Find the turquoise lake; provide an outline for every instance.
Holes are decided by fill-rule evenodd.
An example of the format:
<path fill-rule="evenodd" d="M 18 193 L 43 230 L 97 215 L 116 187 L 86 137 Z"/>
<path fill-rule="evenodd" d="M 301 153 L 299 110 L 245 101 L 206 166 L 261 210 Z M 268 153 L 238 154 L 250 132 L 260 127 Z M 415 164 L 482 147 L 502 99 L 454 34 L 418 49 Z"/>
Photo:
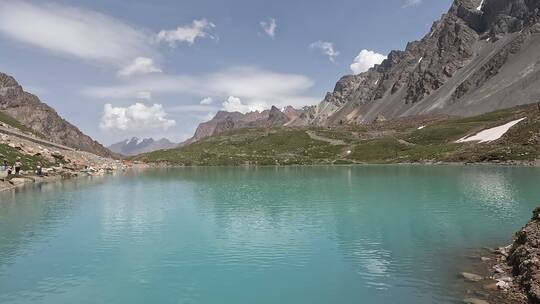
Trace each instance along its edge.
<path fill-rule="evenodd" d="M 532 211 L 540 202 L 540 168 L 439 166 L 359 166 L 353 167 L 232 168 L 189 168 L 154 170 L 97 178 L 85 178 L 41 185 L 13 193 L 0 193 L 0 303 L 204 303 L 215 304 L 272 303 L 300 304 L 309 303 L 462 303 L 459 274 L 464 269 L 470 253 L 481 247 L 507 245 L 511 240 L 512 234 L 528 221 Z"/>

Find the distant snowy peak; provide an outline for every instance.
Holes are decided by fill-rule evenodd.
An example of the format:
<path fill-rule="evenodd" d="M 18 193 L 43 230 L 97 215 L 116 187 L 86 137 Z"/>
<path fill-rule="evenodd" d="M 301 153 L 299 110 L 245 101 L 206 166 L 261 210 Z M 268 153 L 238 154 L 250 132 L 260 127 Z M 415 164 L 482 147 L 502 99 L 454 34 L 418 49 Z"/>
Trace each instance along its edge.
<path fill-rule="evenodd" d="M 113 152 L 128 156 L 137 155 L 137 154 L 146 153 L 158 150 L 174 148 L 179 144 L 174 143 L 164 138 L 156 141 L 152 138 L 141 139 L 137 137 L 133 137 L 114 144 L 108 147 Z"/>

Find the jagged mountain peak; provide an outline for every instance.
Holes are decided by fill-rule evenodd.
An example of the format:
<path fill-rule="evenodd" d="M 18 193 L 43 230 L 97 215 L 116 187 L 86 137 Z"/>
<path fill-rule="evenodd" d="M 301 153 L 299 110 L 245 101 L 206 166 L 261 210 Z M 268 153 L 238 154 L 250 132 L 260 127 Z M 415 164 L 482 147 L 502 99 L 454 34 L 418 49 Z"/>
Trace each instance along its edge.
<path fill-rule="evenodd" d="M 308 123 L 323 125 L 347 123 L 370 123 L 380 116 L 388 118 L 427 114 L 474 115 L 494 110 L 537 101 L 540 97 L 538 77 L 540 73 L 539 57 L 540 51 L 539 0 L 456 0 L 450 8 L 422 39 L 408 43 L 405 49 L 390 52 L 386 60 L 363 74 L 343 76 L 337 83 L 333 92 L 329 92 L 321 103 L 310 108 L 306 114 Z"/>
<path fill-rule="evenodd" d="M 275 106 L 272 106 L 269 110 L 249 112 L 244 114 L 237 112 L 232 112 L 220 111 L 210 120 L 199 125 L 195 132 L 194 136 L 181 144 L 184 145 L 189 144 L 201 140 L 201 139 L 222 133 L 228 130 L 249 127 L 265 127 L 282 126 L 287 125 L 298 119 L 305 110 L 298 110 L 291 106 L 286 107 L 282 110 Z"/>
<path fill-rule="evenodd" d="M 154 151 L 164 149 L 169 149 L 178 146 L 178 144 L 172 142 L 165 138 L 155 140 L 152 138 L 147 138 L 141 139 L 137 137 L 133 137 L 130 139 L 126 139 L 117 143 L 110 145 L 108 148 L 112 151 L 119 154 L 130 156 Z"/>
<path fill-rule="evenodd" d="M 14 77 L 11 76 L 0 72 L 0 87 L 6 88 L 9 87 L 17 87 L 21 86 L 19 84 Z"/>

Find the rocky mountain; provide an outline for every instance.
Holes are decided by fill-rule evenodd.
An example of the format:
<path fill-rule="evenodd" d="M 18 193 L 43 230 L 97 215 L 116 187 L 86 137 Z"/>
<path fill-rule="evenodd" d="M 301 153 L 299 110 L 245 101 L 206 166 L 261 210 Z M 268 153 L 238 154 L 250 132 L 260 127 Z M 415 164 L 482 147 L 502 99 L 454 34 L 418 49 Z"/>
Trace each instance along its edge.
<path fill-rule="evenodd" d="M 124 155 L 129 156 L 137 155 L 142 153 L 146 153 L 164 149 L 169 149 L 174 148 L 178 146 L 178 144 L 172 142 L 167 139 L 163 138 L 159 140 L 155 140 L 152 138 L 142 139 L 138 139 L 136 136 L 131 139 L 127 139 L 109 146 L 107 148 L 113 152 Z"/>
<path fill-rule="evenodd" d="M 59 116 L 56 111 L 46 104 L 41 102 L 38 97 L 24 91 L 14 78 L 6 74 L 0 73 L 0 110 L 14 118 L 27 127 L 43 135 L 50 141 L 70 147 L 89 152 L 102 156 L 109 157 L 114 156 L 111 152 L 96 141 L 84 134 L 76 127 Z"/>
<path fill-rule="evenodd" d="M 194 136 L 183 144 L 188 144 L 229 130 L 247 127 L 365 124 L 412 116 L 473 116 L 492 111 L 540 101 L 540 0 L 455 0 L 447 13 L 432 25 L 431 31 L 420 40 L 408 43 L 405 50 L 392 51 L 382 63 L 361 74 L 344 76 L 336 84 L 333 92 L 329 92 L 321 103 L 299 110 L 290 107 L 280 110 L 274 107 L 270 110 L 244 114 L 238 113 L 220 112 L 210 121 L 200 124 Z"/>
<path fill-rule="evenodd" d="M 393 118 L 418 115 L 445 114 L 449 115 L 470 116 L 498 109 L 540 101 L 540 0 L 455 0 L 448 12 L 438 21 L 434 23 L 429 33 L 419 41 L 409 42 L 404 51 L 392 51 L 383 63 L 362 74 L 346 76 L 339 80 L 333 92 L 328 93 L 321 103 L 310 108 L 303 117 L 303 123 L 320 125 L 369 123 Z"/>
<path fill-rule="evenodd" d="M 294 125 L 298 122 L 304 123 L 300 117 L 304 111 L 289 106 L 280 110 L 273 105 L 270 110 L 266 110 L 261 112 L 251 112 L 244 114 L 237 112 L 233 112 L 219 111 L 210 121 L 202 123 L 199 125 L 193 137 L 181 144 L 184 145 L 192 143 L 204 138 L 220 134 L 229 130 L 251 127 L 269 127 L 290 125 Z"/>

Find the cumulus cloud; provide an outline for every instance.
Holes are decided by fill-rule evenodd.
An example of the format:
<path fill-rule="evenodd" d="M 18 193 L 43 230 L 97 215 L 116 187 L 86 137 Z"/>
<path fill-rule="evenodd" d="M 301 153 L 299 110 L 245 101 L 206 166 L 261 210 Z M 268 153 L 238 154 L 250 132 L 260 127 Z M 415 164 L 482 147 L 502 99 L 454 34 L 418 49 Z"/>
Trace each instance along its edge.
<path fill-rule="evenodd" d="M 279 107 L 290 105 L 299 106 L 314 104 L 320 101 L 318 96 L 309 96 L 308 91 L 313 85 L 313 81 L 306 76 L 295 74 L 278 73 L 254 67 L 235 67 L 213 73 L 198 75 L 180 75 L 150 74 L 130 80 L 123 84 L 103 87 L 88 87 L 82 93 L 86 96 L 101 99 L 110 99 L 117 98 L 121 99 L 132 98 L 140 91 L 147 91 L 156 93 L 179 94 L 186 94 L 200 98 L 211 96 L 226 98 L 233 96 L 241 99 L 244 104 L 259 104 L 263 102 L 269 105 L 275 105 Z"/>
<path fill-rule="evenodd" d="M 241 99 L 233 96 L 229 96 L 227 100 L 222 103 L 223 109 L 229 112 L 236 112 L 245 113 L 257 111 L 263 111 L 269 107 L 266 103 L 261 101 L 248 103 L 243 103 Z"/>
<path fill-rule="evenodd" d="M 317 49 L 321 51 L 321 53 L 327 56 L 331 62 L 335 62 L 335 57 L 339 56 L 340 52 L 336 50 L 335 50 L 334 46 L 332 42 L 318 41 L 315 42 L 310 45 L 311 50 L 312 49 Z"/>
<path fill-rule="evenodd" d="M 57 54 L 73 56 L 87 60 L 105 62 L 120 66 L 125 64 L 134 58 L 144 54 L 148 55 L 153 53 L 150 46 L 148 37 L 144 32 L 106 15 L 89 10 L 49 3 L 32 3 L 21 1 L 13 0 L 11 1 L 0 1 L 0 33 L 16 41 L 44 49 Z"/>
<path fill-rule="evenodd" d="M 387 57 L 381 54 L 369 50 L 363 49 L 359 54 L 354 60 L 350 67 L 355 74 L 359 74 L 367 71 L 375 65 L 379 64 L 387 58 Z"/>
<path fill-rule="evenodd" d="M 118 71 L 117 75 L 121 77 L 127 77 L 138 74 L 159 73 L 163 71 L 159 67 L 155 65 L 153 59 L 145 57 L 137 57 L 133 62 Z"/>
<path fill-rule="evenodd" d="M 215 28 L 215 24 L 205 19 L 201 19 L 199 20 L 194 20 L 191 25 L 180 26 L 173 30 L 161 30 L 158 34 L 156 38 L 158 42 L 167 42 L 171 47 L 175 46 L 177 42 L 184 42 L 190 45 L 194 44 L 197 38 L 203 38 L 207 37 L 214 38 L 209 32 L 212 28 Z"/>
<path fill-rule="evenodd" d="M 201 105 L 209 105 L 213 103 L 213 99 L 211 97 L 207 97 L 203 99 L 200 102 Z"/>
<path fill-rule="evenodd" d="M 261 27 L 266 34 L 272 38 L 274 38 L 276 33 L 277 25 L 276 19 L 274 18 L 270 18 L 268 22 L 264 21 L 261 21 L 260 24 Z"/>
<path fill-rule="evenodd" d="M 416 6 L 422 4 L 423 0 L 405 0 L 405 4 L 404 2 L 403 7 L 407 7 Z"/>
<path fill-rule="evenodd" d="M 136 103 L 127 107 L 114 107 L 110 104 L 105 104 L 102 118 L 100 124 L 100 128 L 107 130 L 132 131 L 136 130 L 139 131 L 143 130 L 160 129 L 166 130 L 176 124 L 175 120 L 166 119 L 167 114 L 163 109 L 162 105 L 158 104 L 147 106 L 141 103 Z"/>

